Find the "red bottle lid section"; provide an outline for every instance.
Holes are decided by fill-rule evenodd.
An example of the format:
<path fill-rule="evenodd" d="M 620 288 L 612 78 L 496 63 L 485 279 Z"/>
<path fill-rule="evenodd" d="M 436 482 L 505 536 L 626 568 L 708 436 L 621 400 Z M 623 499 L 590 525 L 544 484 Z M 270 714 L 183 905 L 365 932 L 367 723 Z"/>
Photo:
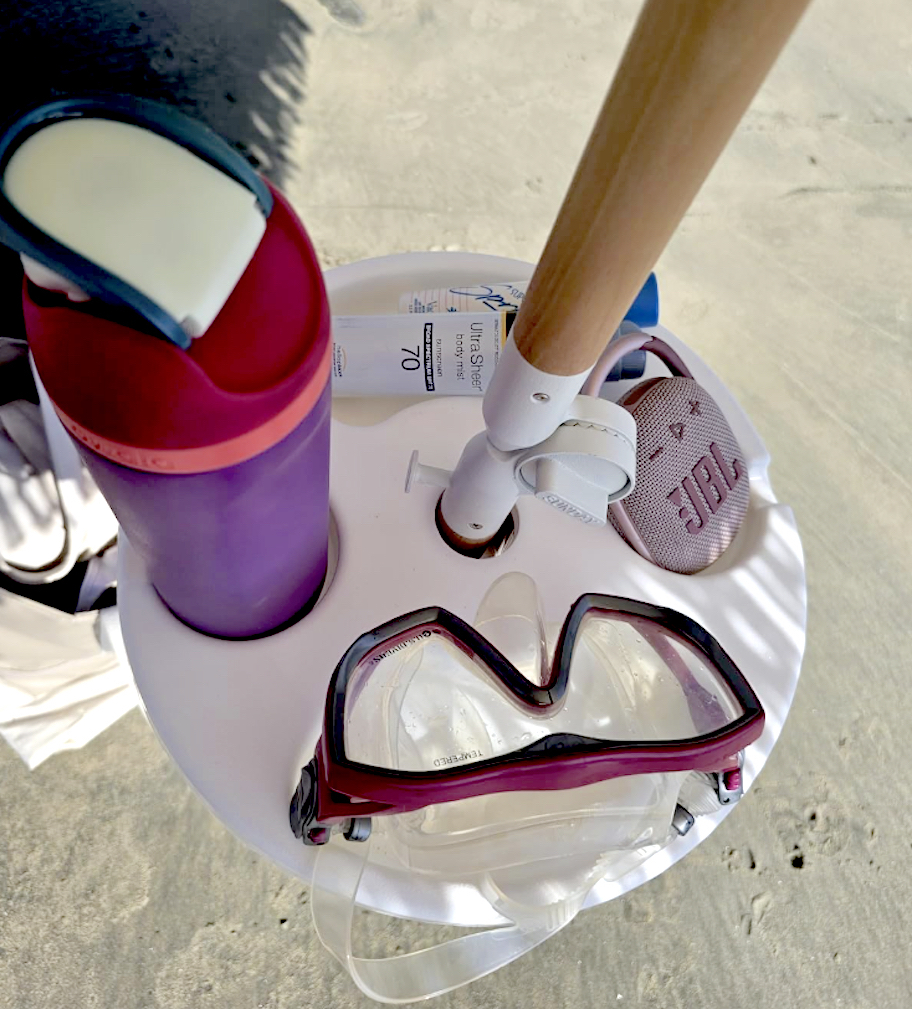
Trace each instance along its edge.
<path fill-rule="evenodd" d="M 173 474 L 205 472 L 237 464 L 272 447 L 293 430 L 315 405 L 330 378 L 331 342 L 330 314 L 321 272 L 311 243 L 289 203 L 274 190 L 275 202 L 264 237 L 240 281 L 208 331 L 185 352 L 165 341 L 93 314 L 93 303 L 78 308 L 57 297 L 39 305 L 25 284 L 23 303 L 30 346 L 46 389 L 69 433 L 103 456 L 136 469 Z"/>

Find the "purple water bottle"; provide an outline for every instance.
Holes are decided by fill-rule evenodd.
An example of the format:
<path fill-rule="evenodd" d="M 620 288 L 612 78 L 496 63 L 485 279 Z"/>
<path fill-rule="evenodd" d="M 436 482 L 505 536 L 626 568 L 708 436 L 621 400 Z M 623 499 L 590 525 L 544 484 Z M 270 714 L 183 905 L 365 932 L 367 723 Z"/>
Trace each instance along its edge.
<path fill-rule="evenodd" d="M 330 316 L 321 271 L 305 231 L 288 203 L 258 179 L 250 186 L 268 213 L 264 235 L 226 302 L 201 337 L 191 342 L 184 331 L 168 326 L 129 291 L 125 295 L 110 274 L 99 279 L 96 264 L 65 256 L 42 241 L 9 242 L 10 219 L 22 231 L 15 207 L 0 206 L 6 229 L 3 239 L 74 281 L 93 298 L 81 306 L 25 283 L 25 322 L 37 369 L 53 403 L 164 602 L 183 621 L 202 632 L 228 638 L 249 638 L 274 631 L 308 610 L 320 592 L 327 566 L 331 347 Z"/>

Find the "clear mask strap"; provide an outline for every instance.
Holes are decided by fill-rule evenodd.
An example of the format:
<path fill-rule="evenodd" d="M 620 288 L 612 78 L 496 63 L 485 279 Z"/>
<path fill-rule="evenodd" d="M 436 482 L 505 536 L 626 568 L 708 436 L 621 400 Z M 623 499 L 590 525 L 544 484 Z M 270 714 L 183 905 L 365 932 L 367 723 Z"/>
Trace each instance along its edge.
<path fill-rule="evenodd" d="M 349 972 L 359 989 L 372 999 L 389 1004 L 402 1004 L 425 999 L 452 991 L 493 972 L 515 960 L 553 935 L 573 919 L 582 901 L 569 901 L 565 913 L 548 914 L 546 920 L 527 926 L 514 925 L 493 928 L 458 937 L 433 947 L 385 958 L 370 959 L 354 956 L 352 934 L 357 895 L 369 855 L 370 841 L 362 844 L 349 844 L 344 854 L 330 844 L 318 849 L 312 883 L 312 915 L 317 934 L 323 944 Z"/>

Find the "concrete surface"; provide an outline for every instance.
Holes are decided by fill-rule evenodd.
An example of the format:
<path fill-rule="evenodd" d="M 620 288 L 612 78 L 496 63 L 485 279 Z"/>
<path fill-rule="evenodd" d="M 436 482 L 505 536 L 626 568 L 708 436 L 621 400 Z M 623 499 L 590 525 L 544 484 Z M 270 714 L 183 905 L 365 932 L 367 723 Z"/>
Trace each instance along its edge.
<path fill-rule="evenodd" d="M 912 609 L 912 533 L 909 476 L 912 280 L 912 10 L 907 3 L 817 0 L 658 267 L 665 321 L 712 362 L 752 414 L 772 452 L 774 485 L 797 512 L 807 554 L 811 612 L 809 644 L 799 694 L 780 744 L 745 804 L 685 862 L 641 890 L 582 916 L 533 955 L 436 1004 L 517 1009 L 592 1006 L 898 1009 L 912 1002 L 909 751 L 909 614 Z M 287 132 L 272 138 L 287 166 L 283 179 L 327 265 L 397 250 L 454 247 L 534 258 L 541 247 L 638 7 L 632 0 L 491 1 L 361 0 L 300 0 L 294 15 L 259 0 L 280 22 L 299 82 L 293 107 L 274 110 Z M 305 889 L 239 845 L 192 796 L 137 712 L 80 753 L 60 756 L 30 775 L 9 751 L 0 751 L 0 1008 L 92 1006 L 114 1009 L 293 1009 L 367 1005 L 313 936 Z M 368 947 L 403 946 L 436 931 L 373 920 L 364 924 Z M 271 57 L 236 71 L 254 90 Z M 162 50 L 153 25 L 139 33 L 154 55 Z M 217 52 L 222 23 L 214 17 L 208 53 Z M 169 25 L 193 5 L 172 3 Z M 228 82 L 232 64 L 215 68 Z"/>

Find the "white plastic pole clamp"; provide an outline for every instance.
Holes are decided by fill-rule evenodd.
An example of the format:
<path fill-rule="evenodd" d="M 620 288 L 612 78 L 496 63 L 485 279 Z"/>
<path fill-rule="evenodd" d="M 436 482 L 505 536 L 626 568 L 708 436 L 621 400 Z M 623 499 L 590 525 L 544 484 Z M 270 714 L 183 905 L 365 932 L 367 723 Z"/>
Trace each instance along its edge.
<path fill-rule="evenodd" d="M 483 400 L 483 413 L 489 437 L 494 446 L 503 451 L 522 449 L 536 445 L 552 434 L 565 419 L 591 368 L 579 374 L 567 376 L 554 375 L 541 371 L 526 360 L 519 351 L 511 335 L 505 344 Z"/>
<path fill-rule="evenodd" d="M 483 431 L 469 441 L 453 473 L 435 467 L 423 466 L 413 452 L 406 484 L 407 492 L 415 482 L 447 488 L 443 518 L 451 532 L 468 541 L 482 542 L 494 537 L 520 495 L 532 495 L 570 516 L 590 524 L 606 524 L 608 505 L 628 495 L 634 489 L 636 464 L 636 425 L 633 416 L 621 407 L 607 401 L 587 396 L 576 396 L 558 429 L 536 446 L 505 452 L 498 449 Z"/>

